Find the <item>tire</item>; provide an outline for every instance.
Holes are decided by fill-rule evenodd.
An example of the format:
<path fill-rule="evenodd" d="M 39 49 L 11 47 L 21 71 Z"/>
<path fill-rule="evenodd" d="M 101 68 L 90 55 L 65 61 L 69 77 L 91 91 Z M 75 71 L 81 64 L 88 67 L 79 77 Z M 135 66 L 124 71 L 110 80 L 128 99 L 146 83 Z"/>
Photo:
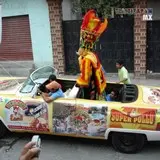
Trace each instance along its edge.
<path fill-rule="evenodd" d="M 145 144 L 146 140 L 146 139 L 145 135 L 139 134 L 129 133 L 125 133 L 115 132 L 113 133 L 112 134 L 112 144 L 115 149 L 120 152 L 125 153 L 136 153 L 142 150 Z"/>
<path fill-rule="evenodd" d="M 0 139 L 4 137 L 8 130 L 5 126 L 1 120 L 0 122 Z"/>

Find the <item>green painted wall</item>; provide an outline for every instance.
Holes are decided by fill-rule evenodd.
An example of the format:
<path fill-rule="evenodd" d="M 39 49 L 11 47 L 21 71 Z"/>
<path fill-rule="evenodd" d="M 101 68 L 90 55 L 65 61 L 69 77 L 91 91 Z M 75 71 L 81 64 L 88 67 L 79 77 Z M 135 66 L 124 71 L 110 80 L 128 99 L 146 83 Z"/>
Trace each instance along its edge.
<path fill-rule="evenodd" d="M 47 0 L 2 0 L 2 17 L 6 17 L 22 15 L 29 15 L 30 27 L 32 43 L 33 56 L 36 67 L 38 67 L 46 65 L 53 65 L 52 46 L 51 38 L 50 25 L 49 16 L 48 5 L 46 1 Z"/>

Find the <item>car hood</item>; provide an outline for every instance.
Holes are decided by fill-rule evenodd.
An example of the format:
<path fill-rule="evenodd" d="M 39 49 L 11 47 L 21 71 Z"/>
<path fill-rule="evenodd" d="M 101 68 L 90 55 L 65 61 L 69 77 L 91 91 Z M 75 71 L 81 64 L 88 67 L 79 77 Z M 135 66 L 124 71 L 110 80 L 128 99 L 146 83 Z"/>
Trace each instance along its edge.
<path fill-rule="evenodd" d="M 13 80 L 25 80 L 27 78 L 25 77 L 0 77 L 0 81 L 4 81 Z"/>
<path fill-rule="evenodd" d="M 0 77 L 0 94 L 15 94 L 18 89 L 22 84 L 26 78 L 24 77 Z"/>

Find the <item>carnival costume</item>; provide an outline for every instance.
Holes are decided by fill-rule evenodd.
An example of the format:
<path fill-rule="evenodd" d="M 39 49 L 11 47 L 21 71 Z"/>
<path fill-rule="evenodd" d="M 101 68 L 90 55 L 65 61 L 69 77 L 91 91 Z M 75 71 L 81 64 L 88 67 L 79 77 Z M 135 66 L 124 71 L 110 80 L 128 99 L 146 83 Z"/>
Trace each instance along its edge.
<path fill-rule="evenodd" d="M 102 66 L 96 54 L 93 50 L 95 42 L 97 41 L 106 28 L 108 23 L 107 19 L 104 19 L 101 23 L 101 19 L 96 16 L 96 12 L 93 10 L 89 10 L 85 15 L 81 26 L 80 37 L 80 47 L 78 51 L 79 58 L 78 59 L 81 73 L 78 79 L 77 80 L 77 86 L 79 86 L 84 89 L 86 94 L 85 94 L 84 98 L 89 99 L 96 99 L 96 95 L 94 94 L 98 93 L 98 95 L 101 95 L 104 91 L 106 87 L 106 80 L 104 74 L 102 70 Z"/>

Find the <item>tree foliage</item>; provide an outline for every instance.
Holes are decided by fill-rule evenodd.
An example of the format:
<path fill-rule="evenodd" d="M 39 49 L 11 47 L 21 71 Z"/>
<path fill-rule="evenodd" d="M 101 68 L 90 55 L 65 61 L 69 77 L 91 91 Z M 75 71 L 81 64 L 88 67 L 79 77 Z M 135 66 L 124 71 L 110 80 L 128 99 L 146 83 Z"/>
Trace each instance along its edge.
<path fill-rule="evenodd" d="M 74 13 L 77 12 L 82 12 L 83 15 L 88 9 L 96 9 L 98 13 L 102 15 L 102 16 L 109 17 L 111 14 L 111 9 L 114 8 L 129 8 L 133 7 L 133 0 L 72 0 L 72 6 L 73 6 L 72 10 Z"/>

